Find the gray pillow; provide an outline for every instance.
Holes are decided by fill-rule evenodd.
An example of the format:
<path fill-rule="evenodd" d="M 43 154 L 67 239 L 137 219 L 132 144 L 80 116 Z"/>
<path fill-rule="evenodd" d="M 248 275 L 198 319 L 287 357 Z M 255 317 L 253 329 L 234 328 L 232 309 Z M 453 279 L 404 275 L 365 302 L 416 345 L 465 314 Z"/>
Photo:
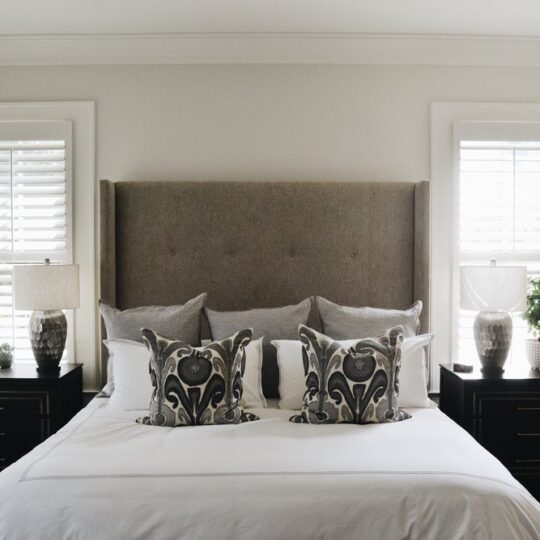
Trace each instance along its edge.
<path fill-rule="evenodd" d="M 422 309 L 422 301 L 417 301 L 408 310 L 385 309 L 366 307 L 347 307 L 336 304 L 321 297 L 316 297 L 317 304 L 324 334 L 336 340 L 361 339 L 384 333 L 387 329 L 402 325 L 404 337 L 411 337 L 417 335 L 419 328 L 419 319 Z"/>
<path fill-rule="evenodd" d="M 279 374 L 275 349 L 269 341 L 281 339 L 298 339 L 298 325 L 307 323 L 312 304 L 309 298 L 297 304 L 283 307 L 254 309 L 245 311 L 227 312 L 219 312 L 205 308 L 205 313 L 209 323 L 211 335 L 214 340 L 223 339 L 245 328 L 253 328 L 253 340 L 263 337 L 263 348 L 262 383 L 263 392 L 266 398 L 273 398 L 278 397 Z"/>
<path fill-rule="evenodd" d="M 245 328 L 253 328 L 253 340 L 263 337 L 266 342 L 279 339 L 298 339 L 298 324 L 306 324 L 311 308 L 311 301 L 309 298 L 295 305 L 275 308 L 262 308 L 243 311 L 219 312 L 206 308 L 205 313 L 209 322 L 211 334 L 214 340 L 223 339 Z"/>
<path fill-rule="evenodd" d="M 100 301 L 100 312 L 106 328 L 107 339 L 122 339 L 143 342 L 141 332 L 142 328 L 149 328 L 163 336 L 183 341 L 193 346 L 200 346 L 200 323 L 201 311 L 206 304 L 207 294 L 203 293 L 190 300 L 184 305 L 166 306 L 148 306 L 122 310 L 110 306 Z M 107 384 L 102 392 L 106 395 L 113 391 L 112 369 L 109 364 L 108 369 Z"/>

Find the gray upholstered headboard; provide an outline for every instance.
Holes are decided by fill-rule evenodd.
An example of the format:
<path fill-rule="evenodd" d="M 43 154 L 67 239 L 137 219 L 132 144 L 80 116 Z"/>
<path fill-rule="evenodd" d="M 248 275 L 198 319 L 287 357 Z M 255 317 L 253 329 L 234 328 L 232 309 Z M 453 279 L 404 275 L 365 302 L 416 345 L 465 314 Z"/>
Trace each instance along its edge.
<path fill-rule="evenodd" d="M 430 195 L 429 182 L 411 183 L 354 183 L 124 182 L 114 183 L 104 180 L 100 184 L 100 238 L 101 298 L 107 303 L 124 309 L 141 305 L 169 305 L 183 302 L 203 291 L 208 292 L 208 306 L 218 310 L 239 310 L 257 307 L 274 307 L 296 303 L 309 296 L 320 295 L 341 304 L 405 308 L 419 298 L 425 303 L 421 323 L 423 331 L 429 329 L 430 245 L 429 221 Z M 276 390 L 265 388 L 267 395 Z"/>

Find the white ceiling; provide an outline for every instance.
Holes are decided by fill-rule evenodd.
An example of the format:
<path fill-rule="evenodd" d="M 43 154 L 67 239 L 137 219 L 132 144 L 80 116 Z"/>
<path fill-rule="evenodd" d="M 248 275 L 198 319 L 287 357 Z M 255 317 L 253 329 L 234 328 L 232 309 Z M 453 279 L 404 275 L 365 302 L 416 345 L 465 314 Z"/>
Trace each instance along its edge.
<path fill-rule="evenodd" d="M 0 35 L 75 34 L 205 33 L 270 32 L 404 34 L 445 34 L 497 36 L 540 36 L 540 2 L 536 0 L 46 0 L 1 0 Z"/>

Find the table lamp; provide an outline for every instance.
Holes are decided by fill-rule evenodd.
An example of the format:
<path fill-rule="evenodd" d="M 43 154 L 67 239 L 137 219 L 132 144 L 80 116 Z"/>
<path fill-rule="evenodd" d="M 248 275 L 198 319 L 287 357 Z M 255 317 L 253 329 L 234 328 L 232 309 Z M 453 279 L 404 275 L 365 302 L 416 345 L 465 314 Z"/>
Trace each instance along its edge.
<path fill-rule="evenodd" d="M 525 266 L 497 266 L 496 261 L 492 260 L 489 266 L 461 266 L 460 304 L 463 309 L 479 311 L 475 319 L 473 328 L 476 347 L 480 359 L 482 372 L 497 373 L 502 373 L 512 340 L 512 320 L 508 313 L 522 311 L 526 305 L 527 283 L 527 270 Z"/>
<path fill-rule="evenodd" d="M 13 280 L 14 302 L 15 309 L 24 310 L 33 310 L 29 324 L 29 331 L 32 350 L 38 367 L 39 372 L 54 372 L 59 370 L 59 364 L 63 355 L 67 334 L 67 321 L 62 309 L 71 309 L 79 307 L 79 265 L 51 264 L 47 258 L 44 264 L 36 265 L 32 264 L 13 266 Z"/>

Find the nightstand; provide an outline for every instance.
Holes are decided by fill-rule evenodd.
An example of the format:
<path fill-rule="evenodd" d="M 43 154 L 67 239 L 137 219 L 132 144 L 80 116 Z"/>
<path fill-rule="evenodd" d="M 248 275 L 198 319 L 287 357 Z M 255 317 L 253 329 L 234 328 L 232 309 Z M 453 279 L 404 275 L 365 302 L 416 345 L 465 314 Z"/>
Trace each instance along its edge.
<path fill-rule="evenodd" d="M 527 365 L 517 368 L 509 366 L 502 375 L 485 376 L 477 369 L 471 373 L 455 373 L 450 365 L 441 365 L 440 396 L 440 409 L 465 429 L 481 444 L 504 464 L 510 472 L 540 501 L 540 371 L 530 369 Z"/>
<path fill-rule="evenodd" d="M 0 470 L 13 463 L 62 427 L 82 408 L 82 364 L 64 364 L 58 373 L 47 374 L 36 372 L 36 365 L 31 365 L 15 365 L 9 370 L 0 370 Z"/>

